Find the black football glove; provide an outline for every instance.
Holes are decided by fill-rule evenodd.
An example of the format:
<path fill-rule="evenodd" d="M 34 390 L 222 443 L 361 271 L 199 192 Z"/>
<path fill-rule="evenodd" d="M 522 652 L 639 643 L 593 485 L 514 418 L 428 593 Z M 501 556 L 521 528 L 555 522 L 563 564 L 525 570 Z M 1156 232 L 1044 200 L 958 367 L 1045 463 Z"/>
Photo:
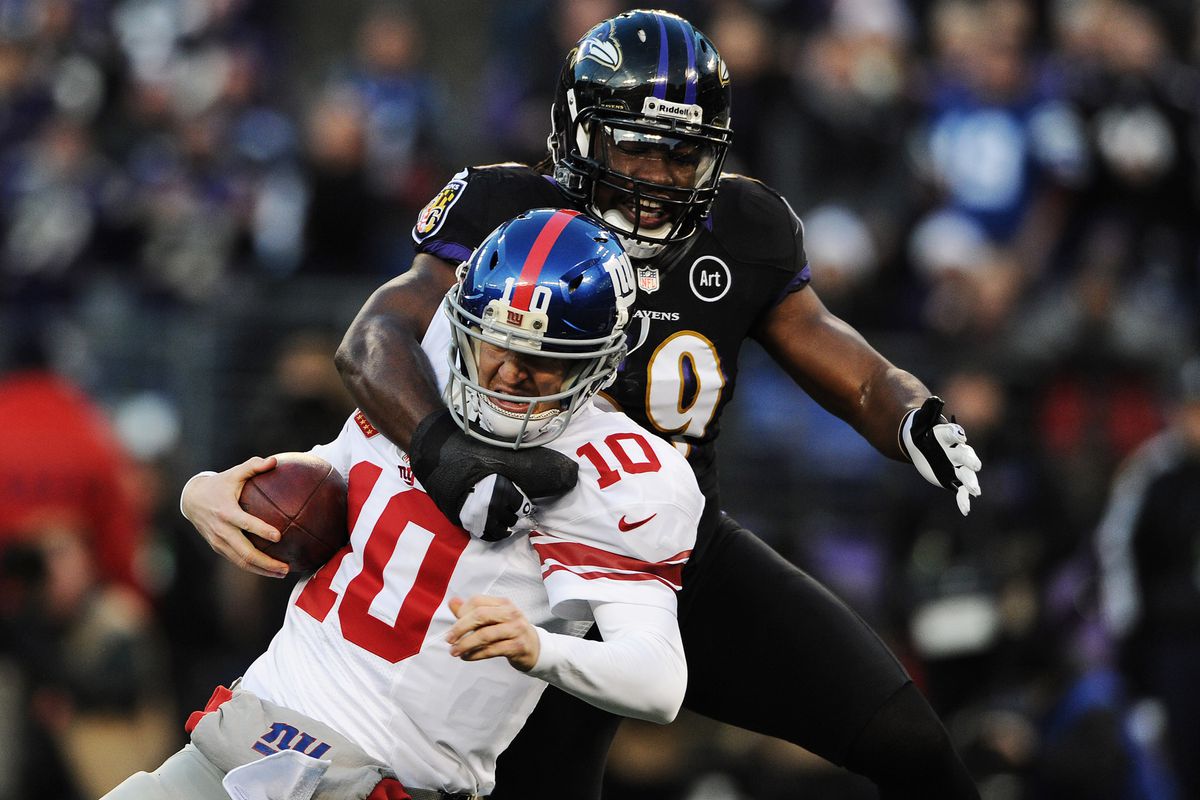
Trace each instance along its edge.
<path fill-rule="evenodd" d="M 918 409 L 911 410 L 904 418 L 900 430 L 900 443 L 903 450 L 923 477 L 933 484 L 954 492 L 959 509 L 965 517 L 970 511 L 970 498 L 981 496 L 981 490 L 976 473 L 981 469 L 981 462 L 973 448 L 966 444 L 967 439 L 962 427 L 941 415 L 945 402 L 933 395 Z"/>
<path fill-rule="evenodd" d="M 577 484 L 578 464 L 567 456 L 544 447 L 515 450 L 503 449 L 474 439 L 461 430 L 447 408 L 429 415 L 419 423 L 412 437 L 409 454 L 415 477 L 447 518 L 473 535 L 488 541 L 500 540 L 521 529 L 533 510 L 531 498 L 553 498 L 565 493 Z"/>

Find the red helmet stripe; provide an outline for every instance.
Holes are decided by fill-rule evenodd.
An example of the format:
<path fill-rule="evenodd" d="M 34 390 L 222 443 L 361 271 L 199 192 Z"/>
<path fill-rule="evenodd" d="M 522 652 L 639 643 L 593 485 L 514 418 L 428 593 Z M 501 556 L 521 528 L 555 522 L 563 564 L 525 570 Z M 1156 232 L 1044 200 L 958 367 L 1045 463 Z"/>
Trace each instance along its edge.
<path fill-rule="evenodd" d="M 573 210 L 561 209 L 551 216 L 537 236 L 525 261 L 512 296 L 512 305 L 519 310 L 529 311 L 534 287 L 549 254 L 560 235 L 570 221 L 581 213 Z"/>

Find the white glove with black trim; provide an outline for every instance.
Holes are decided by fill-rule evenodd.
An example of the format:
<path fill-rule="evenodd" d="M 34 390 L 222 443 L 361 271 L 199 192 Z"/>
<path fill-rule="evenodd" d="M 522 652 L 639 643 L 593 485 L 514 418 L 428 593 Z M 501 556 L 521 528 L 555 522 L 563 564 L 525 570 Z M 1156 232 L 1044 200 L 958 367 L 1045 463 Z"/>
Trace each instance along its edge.
<path fill-rule="evenodd" d="M 427 415 L 414 431 L 409 449 L 412 468 L 423 489 L 450 521 L 485 541 L 497 541 L 515 533 L 528 530 L 534 524 L 529 521 L 534 509 L 531 497 L 540 499 L 557 497 L 571 490 L 577 483 L 578 464 L 566 455 L 544 447 L 513 450 L 502 449 L 473 439 L 460 429 L 446 407 Z"/>
<path fill-rule="evenodd" d="M 941 415 L 944 402 L 938 397 L 931 395 L 919 409 L 913 409 L 905 415 L 898 433 L 901 448 L 923 477 L 931 483 L 956 493 L 957 506 L 965 517 L 970 511 L 970 498 L 981 496 L 981 490 L 976 473 L 981 469 L 981 462 L 973 448 L 966 444 L 967 438 L 962 427 Z"/>
<path fill-rule="evenodd" d="M 476 484 L 466 498 L 459 513 L 461 526 L 473 536 L 489 542 L 498 541 L 517 533 L 527 532 L 535 526 L 533 515 L 535 506 L 522 490 L 506 478 L 494 474 L 485 477 Z"/>

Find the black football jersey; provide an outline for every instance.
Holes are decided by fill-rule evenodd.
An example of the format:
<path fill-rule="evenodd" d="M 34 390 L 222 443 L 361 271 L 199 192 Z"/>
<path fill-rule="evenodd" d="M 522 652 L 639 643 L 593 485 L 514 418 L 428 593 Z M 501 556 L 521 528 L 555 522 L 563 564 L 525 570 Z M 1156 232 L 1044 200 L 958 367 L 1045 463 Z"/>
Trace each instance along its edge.
<path fill-rule="evenodd" d="M 740 347 L 759 321 L 787 294 L 805 287 L 809 279 L 800 221 L 783 198 L 757 180 L 725 174 L 710 215 L 699 232 L 686 244 L 651 262 L 634 262 L 638 286 L 630 337 L 631 351 L 603 396 L 643 426 L 675 444 L 687 457 L 707 498 L 706 520 L 710 522 L 718 510 L 714 449 L 722 411 L 732 397 L 736 385 Z M 413 231 L 416 249 L 458 264 L 498 225 L 530 208 L 569 206 L 552 180 L 521 164 L 473 167 L 457 174 L 420 214 Z"/>

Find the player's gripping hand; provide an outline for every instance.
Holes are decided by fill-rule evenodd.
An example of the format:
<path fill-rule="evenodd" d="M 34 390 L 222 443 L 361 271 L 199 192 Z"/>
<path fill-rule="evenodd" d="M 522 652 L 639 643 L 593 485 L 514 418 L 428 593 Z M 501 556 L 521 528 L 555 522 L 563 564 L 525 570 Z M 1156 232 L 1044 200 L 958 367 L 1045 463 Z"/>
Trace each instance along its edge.
<path fill-rule="evenodd" d="M 952 420 L 948 421 L 941 413 L 945 402 L 933 395 L 918 409 L 912 410 L 905 416 L 900 429 L 900 446 L 923 477 L 933 484 L 955 492 L 958 508 L 965 517 L 970 511 L 970 498 L 981 496 L 981 490 L 976 473 L 981 469 L 981 462 L 973 448 L 966 444 L 967 438 L 963 429 Z"/>
<path fill-rule="evenodd" d="M 448 605 L 457 620 L 445 637 L 450 646 L 450 654 L 465 661 L 476 661 L 497 657 L 505 657 L 513 667 L 526 673 L 536 665 L 540 651 L 540 641 L 536 629 L 509 599 L 477 594 L 466 601 L 456 597 L 450 599 Z"/>
<path fill-rule="evenodd" d="M 556 497 L 572 489 L 577 481 L 578 464 L 561 453 L 540 447 L 517 450 L 507 450 L 478 441 L 465 434 L 454 421 L 448 409 L 441 409 L 421 421 L 412 437 L 409 453 L 414 474 L 437 506 L 451 522 L 463 527 L 474 536 L 490 541 L 502 539 L 521 529 L 534 508 L 530 498 Z"/>
<path fill-rule="evenodd" d="M 280 532 L 270 525 L 244 511 L 238 503 L 243 486 L 252 476 L 274 469 L 276 462 L 275 456 L 266 458 L 254 457 L 221 473 L 200 473 L 189 480 L 182 490 L 180 508 L 184 517 L 189 520 L 213 550 L 243 570 L 262 576 L 280 578 L 288 574 L 287 564 L 270 557 L 253 546 L 247 537 L 247 533 L 274 541 L 279 541 Z"/>

